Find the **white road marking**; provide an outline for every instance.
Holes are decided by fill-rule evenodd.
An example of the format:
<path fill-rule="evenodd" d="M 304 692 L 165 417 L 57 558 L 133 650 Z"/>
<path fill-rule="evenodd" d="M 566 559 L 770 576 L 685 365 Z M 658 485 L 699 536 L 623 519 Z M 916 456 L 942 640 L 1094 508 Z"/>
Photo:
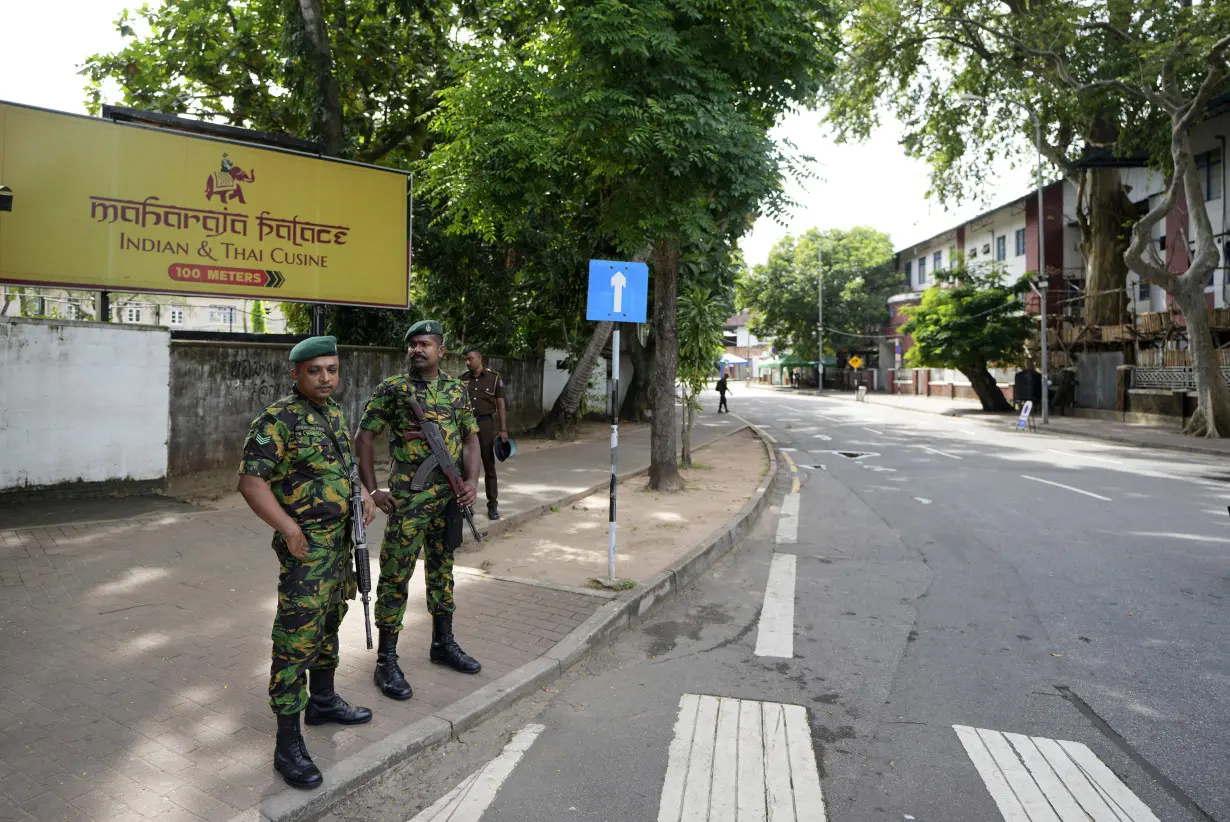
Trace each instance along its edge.
<path fill-rule="evenodd" d="M 791 493 L 784 497 L 775 539 L 778 544 L 792 544 L 797 543 L 797 536 L 799 520 L 800 498 L 799 493 Z"/>
<path fill-rule="evenodd" d="M 661 795 L 658 822 L 824 822 L 827 818 L 806 712 L 802 706 L 686 694 L 681 699 Z"/>
<path fill-rule="evenodd" d="M 1111 498 L 1107 497 L 1082 489 L 1056 482 L 1027 475 L 1020 475 L 1025 479 L 1040 483 L 1046 484 L 1080 494 L 1104 501 L 1112 501 Z"/>
<path fill-rule="evenodd" d="M 924 505 L 928 505 L 932 504 L 932 500 L 925 498 L 919 497 L 915 497 L 914 499 Z"/>
<path fill-rule="evenodd" d="M 961 456 L 937 449 L 929 446 L 920 445 L 916 447 L 933 454 L 947 457 L 956 460 L 964 459 Z"/>
<path fill-rule="evenodd" d="M 781 447 L 778 451 L 785 452 L 795 452 L 799 449 L 791 447 Z"/>
<path fill-rule="evenodd" d="M 814 437 L 815 438 L 826 441 L 831 441 L 831 437 L 827 435 L 821 434 L 815 434 Z"/>
<path fill-rule="evenodd" d="M 796 567 L 796 556 L 792 554 L 774 554 L 771 565 L 759 622 L 755 655 L 761 656 L 793 658 L 793 650 Z"/>
<path fill-rule="evenodd" d="M 1051 452 L 1079 459 L 1089 459 L 1101 461 L 1119 465 L 1126 464 L 1122 461 L 1090 454 L 1081 454 L 1054 449 L 1047 449 Z"/>
<path fill-rule="evenodd" d="M 1158 822 L 1157 817 L 1097 757 L 1088 747 L 1080 743 L 954 725 L 953 728 L 1006 822 Z"/>
<path fill-rule="evenodd" d="M 470 776 L 437 802 L 414 817 L 410 822 L 479 822 L 503 783 L 512 772 L 522 757 L 544 729 L 544 725 L 532 724 L 520 730 L 505 747 L 502 753 L 476 773 Z"/>

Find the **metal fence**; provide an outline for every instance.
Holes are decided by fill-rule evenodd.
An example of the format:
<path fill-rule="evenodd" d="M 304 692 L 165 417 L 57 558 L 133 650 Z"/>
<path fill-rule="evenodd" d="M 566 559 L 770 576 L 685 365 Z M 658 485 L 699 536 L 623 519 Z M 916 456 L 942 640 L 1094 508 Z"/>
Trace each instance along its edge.
<path fill-rule="evenodd" d="M 1194 371 L 1192 367 L 1138 367 L 1133 370 L 1133 378 L 1132 387 L 1142 389 L 1191 390 L 1195 389 Z M 1222 372 L 1228 384 L 1230 384 L 1230 367 L 1223 367 Z"/>

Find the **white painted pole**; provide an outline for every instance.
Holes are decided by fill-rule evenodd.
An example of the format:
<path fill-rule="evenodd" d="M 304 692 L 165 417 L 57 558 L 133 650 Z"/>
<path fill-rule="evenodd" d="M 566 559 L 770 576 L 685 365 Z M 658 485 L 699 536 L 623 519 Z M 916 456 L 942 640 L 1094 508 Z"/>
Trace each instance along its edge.
<path fill-rule="evenodd" d="M 612 335 L 612 388 L 611 411 L 611 464 L 609 502 L 609 536 L 608 579 L 613 585 L 615 580 L 616 538 L 616 528 L 617 449 L 618 445 L 620 341 L 619 323 L 615 323 Z"/>

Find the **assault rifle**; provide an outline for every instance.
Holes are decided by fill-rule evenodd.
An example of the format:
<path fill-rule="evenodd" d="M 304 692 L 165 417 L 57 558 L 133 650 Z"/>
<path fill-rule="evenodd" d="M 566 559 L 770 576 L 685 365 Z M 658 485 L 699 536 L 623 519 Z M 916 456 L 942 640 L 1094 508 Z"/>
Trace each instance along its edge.
<path fill-rule="evenodd" d="M 370 608 L 371 576 L 369 561 L 369 551 L 366 545 L 366 527 L 364 523 L 363 490 L 357 467 L 352 470 L 352 489 L 351 506 L 352 530 L 356 576 L 364 612 L 367 649 L 373 648 Z"/>
<path fill-rule="evenodd" d="M 416 398 L 410 393 L 408 400 L 411 413 L 420 426 L 421 432 L 420 436 L 425 439 L 432 455 L 420 465 L 413 476 L 410 487 L 414 491 L 420 491 L 424 489 L 431 474 L 438 468 L 444 475 L 456 499 L 462 516 L 468 524 L 476 541 L 481 543 L 482 538 L 475 524 L 472 507 L 460 503 L 461 493 L 465 483 L 460 471 L 450 455 L 438 425 L 433 421 L 427 419 L 422 407 Z M 411 439 L 418 438 L 412 435 L 419 432 L 412 432 L 406 436 Z M 456 539 L 460 543 L 460 532 Z"/>

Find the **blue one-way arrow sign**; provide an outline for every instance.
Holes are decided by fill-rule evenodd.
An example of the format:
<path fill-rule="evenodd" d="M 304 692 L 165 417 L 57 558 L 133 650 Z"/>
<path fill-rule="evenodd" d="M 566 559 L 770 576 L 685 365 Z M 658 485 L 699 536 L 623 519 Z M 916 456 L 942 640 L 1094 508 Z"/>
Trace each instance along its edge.
<path fill-rule="evenodd" d="M 647 308 L 648 266 L 644 263 L 601 260 L 590 260 L 589 285 L 586 319 L 591 320 L 642 323 L 646 321 Z"/>

